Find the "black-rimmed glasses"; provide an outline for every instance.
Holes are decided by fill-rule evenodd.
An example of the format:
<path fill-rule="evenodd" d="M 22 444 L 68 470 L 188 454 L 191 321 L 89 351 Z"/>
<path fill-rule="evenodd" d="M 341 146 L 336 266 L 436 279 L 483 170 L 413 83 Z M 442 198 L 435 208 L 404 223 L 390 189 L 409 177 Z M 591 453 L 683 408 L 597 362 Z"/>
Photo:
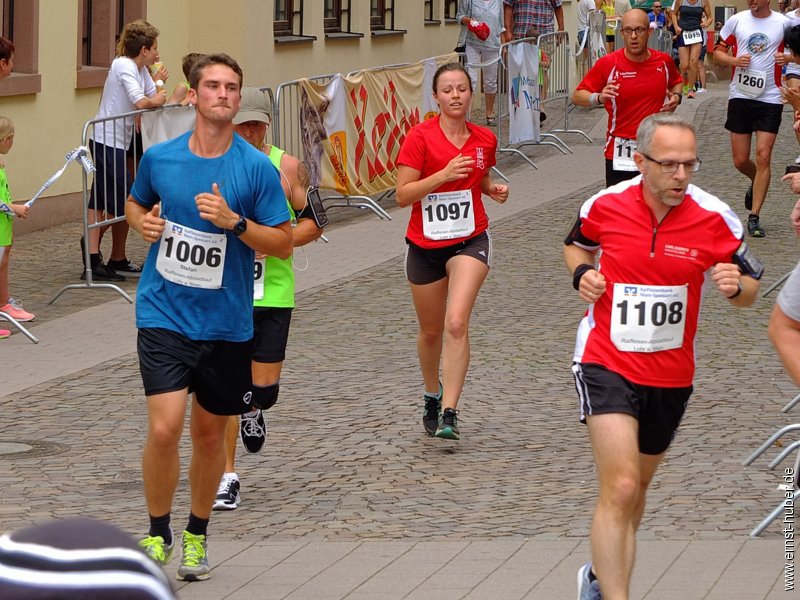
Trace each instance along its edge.
<path fill-rule="evenodd" d="M 649 28 L 641 27 L 632 28 L 628 27 L 622 27 L 621 31 L 623 35 L 632 35 L 634 32 L 638 36 L 642 36 L 649 31 Z"/>
<path fill-rule="evenodd" d="M 672 174 L 676 172 L 680 166 L 683 166 L 687 171 L 696 172 L 700 169 L 701 161 L 699 158 L 689 161 L 682 162 L 676 161 L 664 161 L 658 160 L 640 151 L 638 152 L 646 159 L 659 165 L 662 173 L 668 174 Z"/>

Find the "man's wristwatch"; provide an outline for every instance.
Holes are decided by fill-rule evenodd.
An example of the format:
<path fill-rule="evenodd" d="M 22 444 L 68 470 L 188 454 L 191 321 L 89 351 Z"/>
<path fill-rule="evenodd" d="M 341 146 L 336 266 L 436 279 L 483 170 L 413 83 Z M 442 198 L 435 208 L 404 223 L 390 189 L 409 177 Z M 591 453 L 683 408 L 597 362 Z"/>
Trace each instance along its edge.
<path fill-rule="evenodd" d="M 678 100 L 677 103 L 679 106 L 682 102 L 682 94 L 680 93 L 675 92 L 670 94 L 672 96 L 677 96 Z"/>
<path fill-rule="evenodd" d="M 238 237 L 242 235 L 247 229 L 247 222 L 245 217 L 241 217 L 236 223 L 232 229 L 233 234 Z"/>

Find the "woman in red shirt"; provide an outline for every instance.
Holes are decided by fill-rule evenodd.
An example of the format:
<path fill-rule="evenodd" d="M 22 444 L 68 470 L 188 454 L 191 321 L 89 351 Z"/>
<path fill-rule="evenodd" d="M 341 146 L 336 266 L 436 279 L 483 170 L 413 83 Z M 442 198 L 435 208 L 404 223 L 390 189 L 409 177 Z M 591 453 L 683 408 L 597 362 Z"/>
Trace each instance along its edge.
<path fill-rule="evenodd" d="M 407 231 L 406 272 L 420 326 L 417 343 L 420 365 L 425 385 L 423 424 L 427 434 L 446 439 L 459 439 L 456 408 L 467 372 L 470 354 L 468 335 L 469 319 L 479 290 L 488 273 L 491 261 L 491 239 L 488 229 L 488 221 L 481 198 L 482 193 L 503 204 L 508 199 L 508 185 L 493 183 L 489 171 L 495 163 L 497 140 L 491 130 L 469 123 L 466 118 L 474 92 L 467 71 L 459 63 L 450 63 L 438 68 L 433 80 L 433 97 L 439 105 L 440 114 L 414 127 L 405 138 L 398 157 L 396 197 L 399 207 L 412 206 L 412 211 Z M 440 360 L 442 364 L 442 385 L 439 379 Z"/>

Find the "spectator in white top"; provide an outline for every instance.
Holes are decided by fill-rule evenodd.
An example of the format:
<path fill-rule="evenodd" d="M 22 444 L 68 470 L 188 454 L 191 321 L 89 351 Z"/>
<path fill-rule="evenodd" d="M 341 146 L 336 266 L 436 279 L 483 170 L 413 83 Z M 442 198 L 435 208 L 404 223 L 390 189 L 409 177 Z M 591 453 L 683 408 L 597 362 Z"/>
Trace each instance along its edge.
<path fill-rule="evenodd" d="M 501 0 L 459 0 L 457 15 L 457 19 L 467 30 L 465 41 L 467 66 L 473 89 L 476 93 L 481 89 L 478 85 L 478 68 L 471 65 L 493 61 L 482 68 L 487 126 L 496 126 L 496 119 L 494 107 L 497 91 L 497 82 L 499 51 L 501 43 L 500 36 L 506 31 L 504 26 L 503 5 Z"/>
<path fill-rule="evenodd" d="M 88 220 L 90 224 L 116 217 L 123 219 L 112 225 L 112 250 L 108 265 L 104 263 L 100 254 L 100 239 L 108 226 L 91 228 L 89 234 L 90 266 L 93 280 L 110 281 L 121 281 L 126 278 L 122 273 L 137 277 L 141 274 L 141 268 L 127 259 L 126 242 L 129 227 L 124 218 L 124 208 L 134 177 L 127 169 L 126 152 L 133 138 L 134 118 L 128 118 L 122 123 L 118 120 L 110 120 L 95 125 L 90 133 L 90 146 L 96 169 L 88 206 Z M 163 82 L 158 89 L 148 68 L 159 61 L 158 42 L 158 29 L 142 19 L 126 24 L 121 35 L 117 49 L 118 56 L 112 62 L 104 87 L 96 119 L 109 118 L 137 110 L 162 106 L 166 101 L 166 93 L 162 87 L 169 74 L 163 67 L 155 73 L 155 80 Z M 81 278 L 85 278 L 87 269 L 85 264 Z M 82 255 L 84 240 L 81 239 Z"/>

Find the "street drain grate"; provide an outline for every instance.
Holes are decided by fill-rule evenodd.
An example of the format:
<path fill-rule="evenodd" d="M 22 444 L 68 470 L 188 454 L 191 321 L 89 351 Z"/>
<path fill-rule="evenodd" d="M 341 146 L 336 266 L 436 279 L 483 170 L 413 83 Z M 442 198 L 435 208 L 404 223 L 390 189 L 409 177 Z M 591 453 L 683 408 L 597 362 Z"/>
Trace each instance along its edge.
<path fill-rule="evenodd" d="M 0 456 L 7 458 L 33 458 L 45 456 L 52 456 L 64 451 L 68 448 L 62 445 L 50 442 L 21 440 L 13 441 L 8 441 L 0 439 Z"/>

